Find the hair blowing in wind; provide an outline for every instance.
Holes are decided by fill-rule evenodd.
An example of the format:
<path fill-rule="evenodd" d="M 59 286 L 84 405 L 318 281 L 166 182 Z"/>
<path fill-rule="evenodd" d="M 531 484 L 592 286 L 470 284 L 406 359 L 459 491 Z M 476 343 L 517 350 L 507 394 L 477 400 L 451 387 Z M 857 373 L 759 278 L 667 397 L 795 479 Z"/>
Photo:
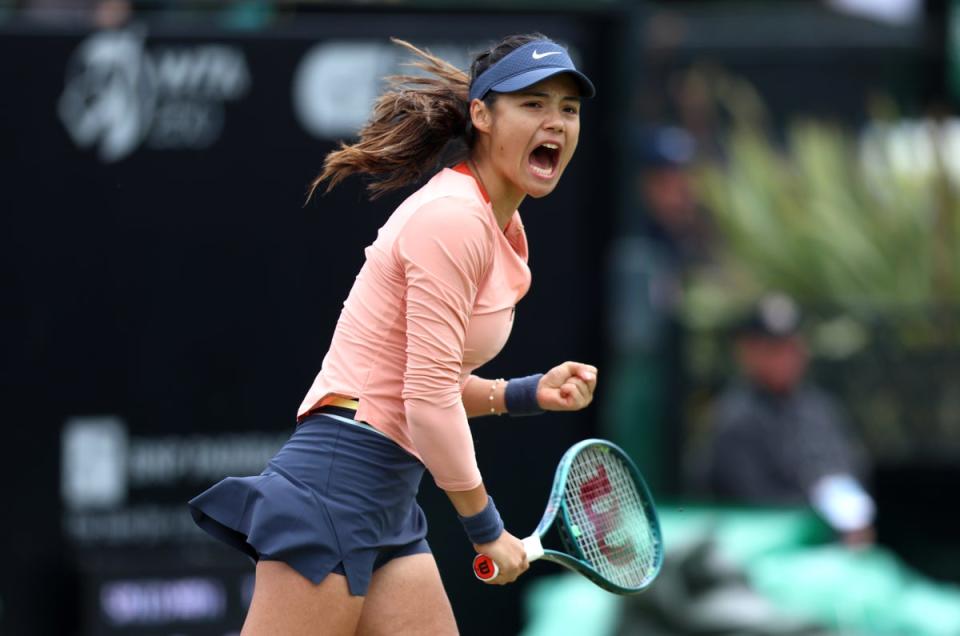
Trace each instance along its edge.
<path fill-rule="evenodd" d="M 427 72 L 427 76 L 399 75 L 388 77 L 388 89 L 376 100 L 371 118 L 359 132 L 359 141 L 352 144 L 341 143 L 339 148 L 327 154 L 321 174 L 311 183 L 308 200 L 323 182 L 327 180 L 326 193 L 348 176 L 359 173 L 371 176 L 374 180 L 366 186 L 371 199 L 419 180 L 437 164 L 449 143 L 459 141 L 467 148 L 468 101 L 469 77 L 467 73 L 443 60 L 400 39 L 390 38 L 394 43 L 414 53 L 418 59 L 408 64 Z"/>

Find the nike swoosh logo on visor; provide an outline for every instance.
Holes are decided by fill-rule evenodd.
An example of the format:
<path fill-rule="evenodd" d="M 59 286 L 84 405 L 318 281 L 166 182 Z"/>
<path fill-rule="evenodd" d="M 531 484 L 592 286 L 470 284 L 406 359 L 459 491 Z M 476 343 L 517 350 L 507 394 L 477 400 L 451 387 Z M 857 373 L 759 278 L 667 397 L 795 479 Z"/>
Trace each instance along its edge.
<path fill-rule="evenodd" d="M 533 60 L 538 60 L 551 55 L 556 55 L 561 53 L 556 51 L 550 52 L 539 53 L 535 49 L 532 53 Z"/>

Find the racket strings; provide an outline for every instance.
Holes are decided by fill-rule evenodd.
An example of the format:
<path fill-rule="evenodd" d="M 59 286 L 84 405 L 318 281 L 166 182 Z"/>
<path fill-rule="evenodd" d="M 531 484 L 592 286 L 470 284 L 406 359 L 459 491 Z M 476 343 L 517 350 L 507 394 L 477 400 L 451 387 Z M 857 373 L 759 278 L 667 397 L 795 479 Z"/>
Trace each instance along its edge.
<path fill-rule="evenodd" d="M 568 476 L 564 496 L 571 526 L 570 532 L 589 564 L 606 579 L 622 587 L 629 588 L 642 588 L 656 572 L 659 549 L 657 537 L 648 515 L 647 508 L 628 467 L 613 453 L 601 446 L 588 446 L 573 459 Z"/>

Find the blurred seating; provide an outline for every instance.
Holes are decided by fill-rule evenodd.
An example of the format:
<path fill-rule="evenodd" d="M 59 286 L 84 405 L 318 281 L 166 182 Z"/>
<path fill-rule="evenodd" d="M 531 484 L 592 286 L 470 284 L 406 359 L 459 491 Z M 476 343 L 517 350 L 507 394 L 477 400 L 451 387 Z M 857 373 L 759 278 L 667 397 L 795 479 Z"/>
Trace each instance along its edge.
<path fill-rule="evenodd" d="M 645 593 L 634 597 L 615 597 L 573 573 L 544 578 L 531 585 L 525 602 L 529 621 L 521 636 L 572 635 L 611 636 L 758 635 L 795 635 L 944 636 L 960 634 L 960 587 L 934 583 L 911 571 L 885 548 L 871 547 L 853 551 L 832 542 L 832 531 L 811 511 L 804 508 L 735 508 L 666 505 L 659 510 L 667 554 L 662 574 Z"/>

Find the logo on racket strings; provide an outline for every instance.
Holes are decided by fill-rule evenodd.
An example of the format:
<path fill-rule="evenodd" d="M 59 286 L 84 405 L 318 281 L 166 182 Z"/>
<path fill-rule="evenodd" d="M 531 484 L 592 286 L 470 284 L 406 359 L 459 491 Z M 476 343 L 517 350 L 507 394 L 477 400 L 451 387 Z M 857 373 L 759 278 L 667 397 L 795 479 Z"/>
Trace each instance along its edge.
<path fill-rule="evenodd" d="M 587 516 L 594 528 L 594 537 L 601 552 L 614 565 L 624 565 L 634 560 L 636 554 L 634 545 L 622 526 L 620 507 L 604 466 L 598 465 L 596 474 L 581 485 L 579 495 Z"/>

